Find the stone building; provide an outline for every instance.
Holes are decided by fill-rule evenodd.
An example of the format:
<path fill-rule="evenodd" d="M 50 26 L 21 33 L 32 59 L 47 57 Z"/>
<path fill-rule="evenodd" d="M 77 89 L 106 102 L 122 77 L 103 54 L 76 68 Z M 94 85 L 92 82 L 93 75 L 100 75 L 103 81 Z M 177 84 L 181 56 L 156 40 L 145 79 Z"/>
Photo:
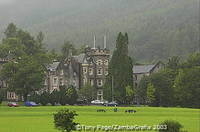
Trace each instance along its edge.
<path fill-rule="evenodd" d="M 94 36 L 94 47 L 92 48 L 88 47 L 85 49 L 85 53 L 79 54 L 81 55 L 73 56 L 72 54 L 64 60 L 62 62 L 54 61 L 50 64 L 46 66 L 46 72 L 45 70 L 46 75 L 44 84 L 44 88 L 40 91 L 37 92 L 39 92 L 46 91 L 51 92 L 55 90 L 60 90 L 60 87 L 65 85 L 67 87 L 72 85 L 73 86 L 78 90 L 82 87 L 84 87 L 84 85 L 89 84 L 95 88 L 97 92 L 96 95 L 97 95 L 96 99 L 101 100 L 103 100 L 103 91 L 102 87 L 104 84 L 106 80 L 106 76 L 108 75 L 108 65 L 110 57 L 110 52 L 106 47 L 106 39 L 104 36 L 104 47 L 102 48 L 96 48 L 96 41 Z M 7 99 L 10 100 L 18 100 L 18 96 L 13 92 L 7 92 Z M 6 83 L 5 81 L 1 80 L 0 81 L 0 88 L 7 88 Z M 2 60 L 1 58 L 0 63 L 0 71 L 2 66 L 2 65 L 9 61 Z"/>
<path fill-rule="evenodd" d="M 97 92 L 97 100 L 103 100 L 103 91 L 102 87 L 104 84 L 106 80 L 106 76 L 108 75 L 108 65 L 110 57 L 110 52 L 108 49 L 104 48 L 105 49 L 95 48 L 89 48 L 85 50 L 87 51 L 86 52 L 82 65 L 81 64 L 82 69 L 81 78 L 82 86 L 87 85 L 85 84 L 89 84 L 92 86 L 96 88 Z"/>
<path fill-rule="evenodd" d="M 156 73 L 157 72 L 163 68 L 164 68 L 164 64 L 161 62 L 159 62 L 155 64 L 145 65 L 134 65 L 133 68 L 133 82 L 135 87 L 139 87 L 138 86 L 141 80 L 144 76 L 148 76 L 152 74 L 152 73 Z"/>
<path fill-rule="evenodd" d="M 5 78 L 0 78 L 0 90 L 3 90 L 0 92 L 4 91 L 6 95 L 5 95 L 7 100 L 18 100 L 19 98 L 16 94 L 15 92 L 11 92 L 7 90 L 8 86 L 5 80 L 3 79 Z M 8 57 L 6 58 L 0 58 L 0 72 L 2 70 L 3 64 L 5 64 L 9 62 L 10 61 L 12 61 L 12 58 Z"/>
<path fill-rule="evenodd" d="M 52 92 L 54 90 L 59 90 L 61 86 L 63 86 L 65 85 L 66 87 L 71 86 L 73 86 L 77 88 L 77 90 L 79 89 L 81 85 L 80 80 L 80 76 L 81 64 L 75 60 L 76 59 L 72 56 L 71 56 L 67 58 L 62 62 L 55 61 L 51 64 L 50 64 L 46 67 L 46 71 L 45 86 L 44 90 L 49 91 L 47 92 Z"/>

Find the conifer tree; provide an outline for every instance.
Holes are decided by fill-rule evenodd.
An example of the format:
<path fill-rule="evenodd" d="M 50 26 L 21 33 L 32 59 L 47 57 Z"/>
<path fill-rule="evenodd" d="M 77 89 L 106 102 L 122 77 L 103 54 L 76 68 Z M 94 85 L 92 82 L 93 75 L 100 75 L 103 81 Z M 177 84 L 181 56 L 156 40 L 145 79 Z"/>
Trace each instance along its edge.
<path fill-rule="evenodd" d="M 125 103 L 126 97 L 126 89 L 124 89 L 128 86 L 133 86 L 133 84 L 132 79 L 133 81 L 132 72 L 133 74 L 132 69 L 133 65 L 132 60 L 128 55 L 128 35 L 126 32 L 124 36 L 121 32 L 118 35 L 116 42 L 116 48 L 113 54 L 111 61 L 109 65 L 109 75 L 107 83 L 110 85 L 112 84 L 112 77 L 113 79 L 114 84 L 113 89 L 113 93 L 115 100 L 116 100 L 120 103 Z"/>

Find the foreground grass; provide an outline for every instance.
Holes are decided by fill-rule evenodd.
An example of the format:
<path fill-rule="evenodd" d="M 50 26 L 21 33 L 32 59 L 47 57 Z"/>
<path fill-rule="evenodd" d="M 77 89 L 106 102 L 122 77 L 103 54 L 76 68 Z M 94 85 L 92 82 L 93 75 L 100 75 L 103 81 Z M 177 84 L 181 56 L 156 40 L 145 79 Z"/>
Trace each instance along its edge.
<path fill-rule="evenodd" d="M 113 107 L 85 106 L 60 106 L 52 107 L 54 106 L 32 107 L 26 107 L 10 108 L 6 106 L 0 106 L 0 132 L 59 132 L 54 128 L 53 119 L 53 113 L 60 109 L 64 108 L 68 108 L 77 112 L 79 116 L 77 116 L 76 121 L 82 125 L 106 125 L 104 126 L 113 125 L 151 125 L 156 125 L 165 120 L 170 119 L 175 120 L 181 123 L 188 132 L 197 132 L 200 130 L 199 126 L 200 122 L 200 109 L 176 108 L 167 108 L 145 107 L 139 107 L 131 108 L 125 107 L 127 108 L 118 107 L 119 112 L 115 113 L 113 111 Z M 126 109 L 133 109 L 137 110 L 137 114 L 127 114 L 123 111 Z M 102 108 L 108 111 L 105 113 L 97 113 L 96 110 Z"/>

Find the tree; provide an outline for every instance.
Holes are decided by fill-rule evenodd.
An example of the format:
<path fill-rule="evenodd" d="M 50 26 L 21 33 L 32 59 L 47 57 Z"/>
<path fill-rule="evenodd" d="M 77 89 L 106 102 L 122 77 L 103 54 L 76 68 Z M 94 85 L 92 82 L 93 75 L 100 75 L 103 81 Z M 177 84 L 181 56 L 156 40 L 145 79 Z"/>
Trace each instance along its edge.
<path fill-rule="evenodd" d="M 59 103 L 59 91 L 55 90 L 54 90 L 50 93 L 49 102 L 50 104 L 54 106 L 56 103 Z"/>
<path fill-rule="evenodd" d="M 147 102 L 150 106 L 155 100 L 155 88 L 154 87 L 150 82 L 147 87 Z"/>
<path fill-rule="evenodd" d="M 133 65 L 132 60 L 128 55 L 128 37 L 127 33 L 124 35 L 120 32 L 117 38 L 116 43 L 116 49 L 113 53 L 112 59 L 111 60 L 109 64 L 109 72 L 108 81 L 108 85 L 111 85 L 112 77 L 114 80 L 114 95 L 119 103 L 125 103 L 126 97 L 126 92 L 125 88 L 128 86 L 133 86 L 133 81 L 132 83 L 133 78 L 132 73 L 133 73 L 132 69 Z"/>
<path fill-rule="evenodd" d="M 65 132 L 71 132 L 71 131 L 76 129 L 76 125 L 77 125 L 79 124 L 73 121 L 76 115 L 77 117 L 78 115 L 75 111 L 71 111 L 68 109 L 63 109 L 54 114 L 54 121 L 55 127 L 59 130 L 63 131 L 63 132 L 67 131 Z"/>
<path fill-rule="evenodd" d="M 72 42 L 68 41 L 65 41 L 63 47 L 62 45 L 62 50 L 61 48 L 63 59 L 64 59 L 70 56 L 70 54 L 71 54 L 75 55 L 77 52 L 77 51 L 74 46 Z"/>
<path fill-rule="evenodd" d="M 49 103 L 51 102 L 49 102 L 50 98 L 50 93 L 45 91 L 40 95 L 39 94 L 40 103 L 45 106 L 46 105 Z"/>
<path fill-rule="evenodd" d="M 77 92 L 75 88 L 76 87 L 71 86 L 67 89 L 66 94 L 67 98 L 68 96 L 68 104 L 73 105 L 77 102 L 78 96 Z"/>
<path fill-rule="evenodd" d="M 133 88 L 130 86 L 128 86 L 124 89 L 126 89 L 126 104 L 131 104 L 133 101 L 135 93 Z"/>
<path fill-rule="evenodd" d="M 0 90 L 0 105 L 5 98 L 6 92 L 6 90 L 2 89 L 1 89 Z"/>
<path fill-rule="evenodd" d="M 7 27 L 4 33 L 7 39 L 8 38 L 16 37 L 17 33 L 17 29 L 18 30 L 15 24 L 11 23 L 7 26 Z"/>
<path fill-rule="evenodd" d="M 59 100 L 58 100 L 61 105 L 66 105 L 68 102 L 67 89 L 68 88 L 64 85 L 65 86 L 61 86 L 59 87 L 60 89 L 58 93 L 58 96 Z"/>
<path fill-rule="evenodd" d="M 147 89 L 148 85 L 150 82 L 150 77 L 146 76 L 144 76 L 141 80 L 138 86 L 137 88 L 136 86 L 136 96 L 138 103 L 146 104 L 144 103 L 146 103 L 147 93 Z"/>
<path fill-rule="evenodd" d="M 25 102 L 27 99 L 28 94 L 29 94 L 33 93 L 32 92 L 40 90 L 42 87 L 43 89 L 44 77 L 44 67 L 39 64 L 38 64 L 37 60 L 34 59 L 36 58 L 25 56 L 22 58 L 17 62 L 9 62 L 3 65 L 3 69 L 1 70 L 1 74 L 7 82 L 8 84 L 9 90 L 14 91 L 18 94 L 21 95 L 23 95 Z"/>
<path fill-rule="evenodd" d="M 168 60 L 167 67 L 168 68 L 176 70 L 179 68 L 180 64 L 180 58 L 178 56 L 174 56 L 172 57 Z"/>
<path fill-rule="evenodd" d="M 200 108 L 200 102 L 199 104 L 200 96 L 199 98 L 200 92 L 200 67 L 198 66 L 199 67 L 188 68 L 180 70 L 178 76 L 176 78 L 174 86 L 175 90 L 175 97 L 178 101 L 177 105 L 178 104 L 183 107 L 189 107 L 196 108 Z"/>
<path fill-rule="evenodd" d="M 27 95 L 39 90 L 44 87 L 43 86 L 44 75 L 45 71 L 44 66 L 48 63 L 49 63 L 52 58 L 51 57 L 43 47 L 43 42 L 44 36 L 42 32 L 40 32 L 36 38 L 38 39 L 36 39 L 28 32 L 18 28 L 17 28 L 13 23 L 9 24 L 5 32 L 5 34 L 6 38 L 4 38 L 1 45 L 0 46 L 0 57 L 7 58 L 10 60 L 7 64 L 3 65 L 3 69 L 2 69 L 0 74 L 1 78 L 2 78 L 7 81 L 10 90 L 15 92 L 21 96 L 23 96 L 25 101 L 27 100 Z"/>
<path fill-rule="evenodd" d="M 85 100 L 87 100 L 87 104 L 88 103 L 93 100 L 95 99 L 96 95 L 96 91 L 94 87 L 89 84 L 86 84 L 86 85 L 82 87 L 79 91 L 79 97 L 80 97 Z"/>
<path fill-rule="evenodd" d="M 152 74 L 150 78 L 150 81 L 153 86 L 154 86 L 155 90 L 155 98 L 156 96 L 155 104 L 153 105 L 158 106 L 172 106 L 176 105 L 174 103 L 175 99 L 174 101 L 174 88 L 173 90 L 174 81 L 176 77 L 176 72 L 175 74 L 174 70 L 169 69 L 165 69 L 157 73 Z"/>

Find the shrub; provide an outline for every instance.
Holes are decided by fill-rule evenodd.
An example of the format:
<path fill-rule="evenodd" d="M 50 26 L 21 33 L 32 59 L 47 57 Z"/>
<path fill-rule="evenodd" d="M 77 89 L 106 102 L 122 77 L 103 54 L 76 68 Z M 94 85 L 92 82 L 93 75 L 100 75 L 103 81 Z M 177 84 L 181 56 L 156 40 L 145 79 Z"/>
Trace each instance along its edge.
<path fill-rule="evenodd" d="M 45 91 L 46 92 L 43 92 L 40 96 L 40 103 L 43 105 L 47 105 L 49 103 L 49 99 L 50 93 Z"/>
<path fill-rule="evenodd" d="M 171 120 L 167 120 L 165 121 L 161 123 L 160 122 L 160 126 L 162 126 L 166 125 L 167 127 L 167 129 L 160 129 L 159 132 L 183 132 L 179 129 L 183 128 L 183 127 L 179 122 Z"/>
<path fill-rule="evenodd" d="M 76 129 L 76 125 L 78 125 L 78 123 L 76 123 L 73 121 L 75 116 L 79 115 L 78 114 L 77 115 L 75 111 L 71 111 L 68 109 L 63 109 L 59 111 L 55 114 L 54 115 L 54 121 L 55 127 L 59 130 L 68 132 L 72 132 L 71 131 Z"/>
<path fill-rule="evenodd" d="M 0 105 L 5 98 L 5 90 L 1 90 L 0 88 Z"/>

